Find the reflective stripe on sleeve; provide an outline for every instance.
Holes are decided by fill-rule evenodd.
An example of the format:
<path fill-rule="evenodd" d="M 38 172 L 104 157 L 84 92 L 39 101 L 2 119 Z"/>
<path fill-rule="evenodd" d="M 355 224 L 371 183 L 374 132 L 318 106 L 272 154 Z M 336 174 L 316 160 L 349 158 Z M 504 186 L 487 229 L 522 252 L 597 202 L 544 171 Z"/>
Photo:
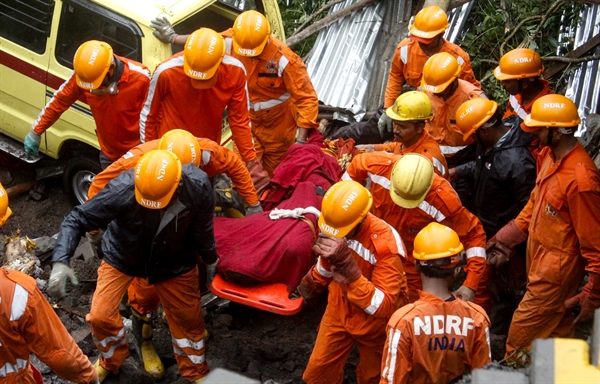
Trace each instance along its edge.
<path fill-rule="evenodd" d="M 519 103 L 515 96 L 511 95 L 509 98 L 509 102 L 514 111 L 521 119 L 525 120 L 528 114 L 527 113 L 522 107 Z"/>
<path fill-rule="evenodd" d="M 402 63 L 406 65 L 408 61 L 408 50 L 409 46 L 407 45 L 400 47 L 400 58 L 402 62 Z"/>
<path fill-rule="evenodd" d="M 316 264 L 317 272 L 322 276 L 328 278 L 332 277 L 332 272 L 325 269 L 321 263 L 321 258 L 320 255 Z"/>
<path fill-rule="evenodd" d="M 286 92 L 276 99 L 272 99 L 265 101 L 255 103 L 249 102 L 251 108 L 255 111 L 257 111 L 274 107 L 284 102 L 290 98 L 290 93 Z"/>
<path fill-rule="evenodd" d="M 362 244 L 355 240 L 348 240 L 347 243 L 348 243 L 348 247 L 354 251 L 363 259 L 368 262 L 372 265 L 376 264 L 377 261 L 374 254 L 372 253 L 365 247 Z"/>
<path fill-rule="evenodd" d="M 434 157 L 433 158 L 433 164 L 435 168 L 439 171 L 441 175 L 445 175 L 446 173 L 446 169 L 441 161 Z"/>
<path fill-rule="evenodd" d="M 467 146 L 445 146 L 441 145 L 440 148 L 440 149 L 444 155 L 451 155 L 456 153 L 462 149 L 466 147 Z"/>
<path fill-rule="evenodd" d="M 11 308 L 10 321 L 16 321 L 20 320 L 23 315 L 25 311 L 28 299 L 29 292 L 19 284 L 15 284 L 15 289 L 12 300 Z"/>
<path fill-rule="evenodd" d="M 289 59 L 286 57 L 282 55 L 279 60 L 278 67 L 278 76 L 281 77 L 283 76 L 283 72 L 289 63 Z"/>
<path fill-rule="evenodd" d="M 442 221 L 446 218 L 438 209 L 434 207 L 426 201 L 424 201 L 417 207 L 432 217 L 438 222 Z"/>
<path fill-rule="evenodd" d="M 465 251 L 467 259 L 475 257 L 481 257 L 485 259 L 487 258 L 486 249 L 482 247 L 473 247 L 466 249 L 466 251 Z"/>
<path fill-rule="evenodd" d="M 465 61 L 461 56 L 457 56 L 456 59 L 459 64 L 460 66 L 461 64 L 461 67 L 464 65 Z"/>
<path fill-rule="evenodd" d="M 390 184 L 391 184 L 389 179 L 383 176 L 378 175 L 371 172 L 368 172 L 369 177 L 374 183 L 379 185 L 388 190 L 390 189 Z"/>
<path fill-rule="evenodd" d="M 371 299 L 371 303 L 369 307 L 365 308 L 365 312 L 370 315 L 372 315 L 378 310 L 382 303 L 385 297 L 384 293 L 379 289 L 375 287 L 375 290 Z"/>
<path fill-rule="evenodd" d="M 201 150 L 202 154 L 202 165 L 205 166 L 210 162 L 211 155 L 211 151 L 205 150 Z"/>
<path fill-rule="evenodd" d="M 347 171 L 342 175 L 341 180 L 353 180 L 350 176 Z"/>

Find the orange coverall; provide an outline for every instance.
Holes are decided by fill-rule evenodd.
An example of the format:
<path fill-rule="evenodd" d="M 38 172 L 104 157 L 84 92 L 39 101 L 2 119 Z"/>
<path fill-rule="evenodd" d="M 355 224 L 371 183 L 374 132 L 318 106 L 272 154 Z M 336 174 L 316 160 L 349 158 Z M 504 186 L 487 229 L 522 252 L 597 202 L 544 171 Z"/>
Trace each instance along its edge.
<path fill-rule="evenodd" d="M 442 152 L 446 156 L 454 154 L 475 140 L 472 135 L 467 141 L 463 140 L 463 133 L 456 124 L 456 112 L 461 105 L 465 102 L 476 97 L 486 97 L 485 93 L 480 89 L 472 84 L 464 80 L 458 79 L 458 87 L 449 99 L 445 100 L 430 92 L 425 92 L 430 98 L 434 114 L 426 125 L 426 129 L 439 144 Z"/>
<path fill-rule="evenodd" d="M 243 160 L 248 162 L 257 158 L 253 146 L 248 113 L 248 99 L 245 69 L 239 61 L 229 55 L 225 56 L 215 75 L 218 79 L 216 84 L 210 89 L 197 89 L 192 86 L 191 79 L 183 72 L 183 52 L 179 52 L 159 65 L 152 76 L 147 97 L 140 115 L 139 130 L 141 143 L 160 138 L 167 131 L 178 128 L 186 130 L 198 137 L 207 138 L 221 145 L 223 113 L 227 107 L 227 117 L 235 143 Z"/>
<path fill-rule="evenodd" d="M 89 104 L 96 126 L 96 132 L 101 150 L 110 160 L 116 160 L 131 148 L 139 143 L 139 115 L 144 102 L 150 81 L 150 73 L 144 65 L 135 61 L 123 57 L 117 56 L 124 63 L 123 72 L 119 81 L 118 94 L 104 96 L 94 95 L 78 86 L 73 72 L 67 81 L 63 83 L 40 113 L 37 119 L 32 125 L 33 131 L 41 135 L 56 122 L 67 109 L 79 99 Z"/>
<path fill-rule="evenodd" d="M 391 142 L 383 144 L 374 144 L 374 151 L 384 151 L 399 155 L 403 155 L 407 153 L 418 153 L 423 155 L 430 159 L 434 166 L 435 171 L 442 177 L 447 178 L 448 172 L 448 166 L 445 158 L 438 144 L 428 132 L 424 131 L 422 137 L 414 144 L 406 149 L 402 149 L 403 143 L 397 142 Z"/>
<path fill-rule="evenodd" d="M 0 382 L 4 384 L 42 384 L 34 379 L 34 374 L 29 359 L 31 353 L 35 354 L 43 363 L 47 365 L 61 378 L 76 383 L 94 383 L 97 379 L 96 372 L 86 355 L 81 351 L 52 308 L 37 287 L 35 280 L 29 276 L 17 271 L 0 268 L 0 342 Z"/>
<path fill-rule="evenodd" d="M 384 349 L 385 357 L 382 363 L 382 375 L 380 384 L 427 383 L 448 383 L 473 369 L 480 368 L 491 362 L 491 351 L 489 335 L 490 322 L 485 312 L 480 306 L 457 298 L 451 301 L 444 301 L 428 292 L 420 292 L 419 300 L 396 311 L 388 323 L 386 344 Z"/>
<path fill-rule="evenodd" d="M 348 245 L 362 274 L 358 280 L 350 284 L 340 284 L 332 280 L 332 273 L 322 265 L 320 258 L 311 271 L 313 277 L 316 283 L 322 286 L 329 284 L 328 304 L 320 324 L 315 345 L 302 379 L 309 384 L 341 384 L 344 379 L 344 365 L 355 343 L 358 343 L 360 359 L 356 374 L 358 383 L 378 383 L 383 349 L 385 341 L 385 325 L 394 311 L 408 302 L 406 296 L 407 288 L 401 260 L 405 255 L 405 248 L 397 232 L 389 225 L 369 213 L 361 230 L 354 238 L 348 240 Z"/>
<path fill-rule="evenodd" d="M 385 94 L 384 109 L 392 106 L 397 98 L 402 92 L 402 87 L 405 83 L 416 88 L 420 86 L 424 64 L 429 58 L 420 47 L 418 43 L 409 37 L 401 41 L 397 47 L 393 59 Z M 455 57 L 461 66 L 460 78 L 475 85 L 478 89 L 481 86 L 474 74 L 471 65 L 469 55 L 457 45 L 450 42 L 444 39 L 443 44 L 439 52 L 446 52 Z"/>
<path fill-rule="evenodd" d="M 416 270 L 413 254 L 413 243 L 418 232 L 430 223 L 435 221 L 452 228 L 458 235 L 465 248 L 467 263 L 465 267 L 466 277 L 464 285 L 476 291 L 475 302 L 485 308 L 489 305 L 489 296 L 486 289 L 487 279 L 486 256 L 486 235 L 479 219 L 462 206 L 457 194 L 447 180 L 435 174 L 433 183 L 425 199 L 417 208 L 411 209 L 402 208 L 394 203 L 390 196 L 390 180 L 393 167 L 395 163 L 401 156 L 382 152 L 375 152 L 356 155 L 341 180 L 347 180 L 351 179 L 364 184 L 365 180 L 371 178 L 370 190 L 373 197 L 372 213 L 389 224 L 399 232 L 407 248 L 407 257 L 403 259 L 403 267 L 408 283 L 410 302 L 416 301 L 418 297 L 418 290 L 422 288 L 420 275 Z"/>
<path fill-rule="evenodd" d="M 267 44 L 261 54 L 255 57 L 246 57 L 231 52 L 232 34 L 231 29 L 222 33 L 226 38 L 227 52 L 240 61 L 246 69 L 249 95 L 250 99 L 250 116 L 254 138 L 254 144 L 257 154 L 269 176 L 273 176 L 273 170 L 281 161 L 287 150 L 295 141 L 297 127 L 304 128 L 317 128 L 318 98 L 308 74 L 306 67 L 301 58 L 282 42 L 271 35 Z"/>
<path fill-rule="evenodd" d="M 519 228 L 529 234 L 527 245 L 527 261 L 528 281 L 525 295 L 514 314 L 507 340 L 506 356 L 516 349 L 522 347 L 529 347 L 534 339 L 554 337 L 572 337 L 574 333 L 573 313 L 563 305 L 566 300 L 576 295 L 586 270 L 595 273 L 600 273 L 600 193 L 600 176 L 595 165 L 581 144 L 577 143 L 572 150 L 555 163 L 550 147 L 545 147 L 540 154 L 536 184 L 528 203 L 515 220 Z"/>

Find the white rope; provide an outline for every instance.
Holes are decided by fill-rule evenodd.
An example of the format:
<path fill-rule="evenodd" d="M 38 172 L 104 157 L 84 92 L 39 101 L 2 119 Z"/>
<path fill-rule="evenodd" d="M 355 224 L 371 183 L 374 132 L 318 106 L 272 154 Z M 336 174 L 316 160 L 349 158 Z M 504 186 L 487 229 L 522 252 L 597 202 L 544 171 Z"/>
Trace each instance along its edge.
<path fill-rule="evenodd" d="M 270 211 L 269 216 L 271 220 L 277 220 L 281 218 L 293 218 L 297 219 L 304 218 L 304 213 L 309 213 L 313 214 L 318 218 L 320 215 L 320 211 L 314 207 L 311 206 L 306 208 L 298 208 L 290 210 L 286 209 L 274 209 Z"/>

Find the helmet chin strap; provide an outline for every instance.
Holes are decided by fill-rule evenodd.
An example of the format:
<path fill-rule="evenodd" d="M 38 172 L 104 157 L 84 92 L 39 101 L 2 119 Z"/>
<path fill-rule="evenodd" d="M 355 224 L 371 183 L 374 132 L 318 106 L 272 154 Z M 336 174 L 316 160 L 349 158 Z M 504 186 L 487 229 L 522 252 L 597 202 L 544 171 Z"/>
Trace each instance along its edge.
<path fill-rule="evenodd" d="M 553 139 L 553 134 L 554 130 L 552 128 L 548 128 L 547 142 L 546 145 L 550 147 Z"/>

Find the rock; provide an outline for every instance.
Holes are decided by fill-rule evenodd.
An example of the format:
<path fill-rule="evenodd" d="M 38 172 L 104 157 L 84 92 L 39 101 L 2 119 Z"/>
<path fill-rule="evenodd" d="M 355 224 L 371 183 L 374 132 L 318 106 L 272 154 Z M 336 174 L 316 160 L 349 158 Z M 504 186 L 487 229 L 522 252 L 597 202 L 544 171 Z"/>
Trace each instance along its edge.
<path fill-rule="evenodd" d="M 44 254 L 53 250 L 56 242 L 56 239 L 52 237 L 47 236 L 44 236 L 34 239 L 35 243 L 35 247 L 33 251 L 36 256 L 39 257 Z"/>
<path fill-rule="evenodd" d="M 293 372 L 295 368 L 296 364 L 295 361 L 291 360 L 287 360 L 282 366 L 283 369 L 289 372 Z"/>
<path fill-rule="evenodd" d="M 13 182 L 13 178 L 11 174 L 8 170 L 2 169 L 0 171 L 0 182 L 3 186 L 7 187 Z"/>
<path fill-rule="evenodd" d="M 255 362 L 256 361 L 251 361 L 248 365 L 246 371 L 244 372 L 246 376 L 257 379 L 260 379 L 261 375 L 261 372 L 258 367 L 259 363 Z"/>
<path fill-rule="evenodd" d="M 280 361 L 286 358 L 289 352 L 282 349 L 276 343 L 268 341 L 263 340 L 258 347 L 258 352 L 261 357 L 267 360 L 272 361 Z"/>
<path fill-rule="evenodd" d="M 232 327 L 233 323 L 233 318 L 231 315 L 227 314 L 220 314 L 216 315 L 212 322 L 213 326 L 218 327 L 223 327 L 228 328 Z"/>
<path fill-rule="evenodd" d="M 122 365 L 119 370 L 119 383 L 128 384 L 132 383 L 141 384 L 154 384 L 155 382 L 151 376 L 143 369 L 143 366 L 136 361 L 130 356 L 129 356 Z"/>
<path fill-rule="evenodd" d="M 48 285 L 48 283 L 46 280 L 38 279 L 40 278 L 36 279 L 37 286 L 40 291 L 45 291 Z"/>
<path fill-rule="evenodd" d="M 270 333 L 277 330 L 277 327 L 270 325 L 266 327 L 261 331 L 264 333 Z"/>

